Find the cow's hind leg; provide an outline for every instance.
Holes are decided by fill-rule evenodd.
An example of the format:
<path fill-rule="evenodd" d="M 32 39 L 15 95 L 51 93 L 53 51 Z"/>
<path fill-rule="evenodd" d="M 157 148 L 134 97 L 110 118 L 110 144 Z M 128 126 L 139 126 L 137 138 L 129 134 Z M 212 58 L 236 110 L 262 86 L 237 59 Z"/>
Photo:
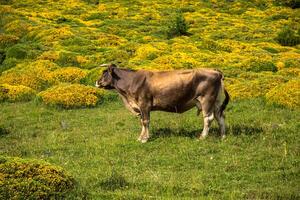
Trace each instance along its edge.
<path fill-rule="evenodd" d="M 204 122 L 204 126 L 201 134 L 199 137 L 199 139 L 205 139 L 208 134 L 210 127 L 211 124 L 214 118 L 214 114 L 211 112 L 209 112 L 207 113 L 203 111 Z"/>
<path fill-rule="evenodd" d="M 142 130 L 140 135 L 138 139 L 138 141 L 143 142 L 141 143 L 146 143 L 149 138 L 149 129 L 150 117 L 150 113 L 148 112 L 142 112 L 141 115 L 141 120 Z"/>
<path fill-rule="evenodd" d="M 225 137 L 225 118 L 224 113 L 220 113 L 219 110 L 215 110 L 214 115 L 217 122 L 219 126 L 221 138 L 224 139 Z"/>
<path fill-rule="evenodd" d="M 214 118 L 214 115 L 213 110 L 214 104 L 211 104 L 212 99 L 211 98 L 207 98 L 201 97 L 197 99 L 200 101 L 202 109 L 204 120 L 203 130 L 200 136 L 199 135 L 199 139 L 205 139 L 208 134 L 210 127 L 211 124 Z"/>

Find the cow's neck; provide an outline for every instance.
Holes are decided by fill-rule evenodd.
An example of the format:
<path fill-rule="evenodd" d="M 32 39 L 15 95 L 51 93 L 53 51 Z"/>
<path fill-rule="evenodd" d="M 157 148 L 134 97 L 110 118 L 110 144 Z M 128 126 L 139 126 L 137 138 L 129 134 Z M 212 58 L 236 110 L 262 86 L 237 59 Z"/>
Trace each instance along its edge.
<path fill-rule="evenodd" d="M 124 95 L 128 93 L 130 87 L 135 75 L 135 71 L 134 71 L 119 69 L 116 68 L 114 72 L 119 78 L 114 81 L 114 86 L 117 91 L 121 94 Z"/>

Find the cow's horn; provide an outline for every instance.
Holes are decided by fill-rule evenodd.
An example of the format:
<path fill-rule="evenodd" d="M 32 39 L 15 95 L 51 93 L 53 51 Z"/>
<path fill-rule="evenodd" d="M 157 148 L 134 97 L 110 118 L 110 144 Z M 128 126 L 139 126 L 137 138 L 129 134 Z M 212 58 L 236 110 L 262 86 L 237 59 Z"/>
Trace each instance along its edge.
<path fill-rule="evenodd" d="M 101 64 L 100 67 L 106 67 L 110 66 L 110 64 Z"/>

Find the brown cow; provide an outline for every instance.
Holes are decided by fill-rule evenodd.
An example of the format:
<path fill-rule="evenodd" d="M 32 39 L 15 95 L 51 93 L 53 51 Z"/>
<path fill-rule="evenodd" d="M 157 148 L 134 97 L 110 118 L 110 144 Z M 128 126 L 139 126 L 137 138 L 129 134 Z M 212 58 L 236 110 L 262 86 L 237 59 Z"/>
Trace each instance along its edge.
<path fill-rule="evenodd" d="M 118 68 L 114 64 L 110 64 L 106 70 L 104 70 L 102 75 L 96 83 L 96 87 L 108 89 L 114 89 L 118 92 L 127 108 L 133 113 L 141 117 L 142 130 L 138 140 L 145 144 L 149 138 L 149 132 L 150 112 L 155 110 L 179 113 L 182 113 L 194 107 L 198 107 L 198 114 L 202 109 L 204 120 L 204 127 L 202 132 L 198 138 L 203 139 L 207 136 L 211 122 L 215 117 L 220 128 L 221 137 L 224 138 L 225 134 L 224 110 L 229 101 L 229 96 L 223 85 L 223 76 L 221 72 L 215 70 L 209 69 L 177 70 L 171 71 L 153 71 L 124 69 Z M 222 101 L 224 95 L 225 99 Z"/>

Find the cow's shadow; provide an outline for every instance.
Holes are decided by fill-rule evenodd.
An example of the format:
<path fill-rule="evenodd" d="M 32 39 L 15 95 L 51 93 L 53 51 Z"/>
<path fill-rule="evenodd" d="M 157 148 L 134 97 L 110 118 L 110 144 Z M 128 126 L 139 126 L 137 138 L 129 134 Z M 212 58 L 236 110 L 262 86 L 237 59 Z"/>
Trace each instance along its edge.
<path fill-rule="evenodd" d="M 195 130 L 195 129 L 190 130 L 185 128 L 176 129 L 164 128 L 156 128 L 154 127 L 151 131 L 151 135 L 150 140 L 155 140 L 159 138 L 170 137 L 179 137 L 196 138 L 198 137 L 202 130 L 201 128 Z M 233 125 L 229 126 L 226 127 L 226 135 L 231 135 L 235 136 L 244 135 L 253 136 L 258 135 L 263 132 L 263 128 L 259 126 L 254 126 L 238 124 L 237 125 Z M 209 133 L 209 137 L 220 137 L 219 128 L 217 127 L 211 127 Z"/>

